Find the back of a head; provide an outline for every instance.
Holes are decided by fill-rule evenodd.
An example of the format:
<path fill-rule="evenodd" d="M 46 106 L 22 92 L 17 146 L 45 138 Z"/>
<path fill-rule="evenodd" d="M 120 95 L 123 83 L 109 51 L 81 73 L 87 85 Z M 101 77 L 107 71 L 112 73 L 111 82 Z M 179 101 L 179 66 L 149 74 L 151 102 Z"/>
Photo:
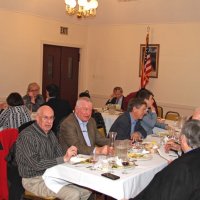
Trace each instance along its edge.
<path fill-rule="evenodd" d="M 143 105 L 147 105 L 145 101 L 143 99 L 139 98 L 134 98 L 129 101 L 127 110 L 128 112 L 132 112 L 133 108 L 134 107 L 139 108 Z"/>
<path fill-rule="evenodd" d="M 55 84 L 50 84 L 46 86 L 46 90 L 48 91 L 50 97 L 54 97 L 58 98 L 60 94 L 59 87 Z"/>
<path fill-rule="evenodd" d="M 152 92 L 144 88 L 140 89 L 136 94 L 136 98 L 139 98 L 145 100 L 145 99 L 149 99 L 149 98 L 151 95 L 154 96 Z"/>
<path fill-rule="evenodd" d="M 83 92 L 82 91 L 79 95 L 79 99 L 80 98 L 84 97 L 91 98 L 88 90 L 87 90 Z"/>
<path fill-rule="evenodd" d="M 15 92 L 10 94 L 9 95 L 6 100 L 6 101 L 9 106 L 19 106 L 24 105 L 24 102 L 21 95 L 19 93 Z"/>
<path fill-rule="evenodd" d="M 182 129 L 181 134 L 185 135 L 187 139 L 188 143 L 188 145 L 192 148 L 196 148 L 200 147 L 200 122 L 199 120 L 195 120 L 194 119 L 186 121 Z"/>

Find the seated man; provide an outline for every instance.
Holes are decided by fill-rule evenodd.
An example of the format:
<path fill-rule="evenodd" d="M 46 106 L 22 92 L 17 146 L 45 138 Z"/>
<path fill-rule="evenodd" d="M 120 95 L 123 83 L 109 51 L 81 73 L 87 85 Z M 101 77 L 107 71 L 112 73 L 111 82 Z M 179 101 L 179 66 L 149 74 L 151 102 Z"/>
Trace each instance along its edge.
<path fill-rule="evenodd" d="M 167 200 L 199 200 L 200 198 L 200 155 L 200 121 L 196 120 L 190 120 L 185 123 L 181 132 L 180 141 L 181 147 L 184 152 L 182 156 L 170 163 L 168 166 L 158 173 L 155 176 L 148 186 L 139 194 L 132 200 L 162 200 L 160 199 Z"/>
<path fill-rule="evenodd" d="M 147 89 L 143 88 L 139 90 L 134 92 L 129 93 L 125 98 L 124 96 L 123 106 L 123 110 L 125 110 L 126 112 L 128 105 L 129 101 L 133 98 L 135 98 L 138 91 L 142 90 L 146 90 Z M 157 105 L 155 99 L 154 100 L 153 107 L 154 105 L 155 109 L 157 114 L 158 114 L 158 110 Z"/>
<path fill-rule="evenodd" d="M 167 129 L 169 128 L 167 124 L 158 122 L 157 117 L 156 111 L 154 105 L 154 97 L 153 93 L 146 89 L 142 89 L 138 91 L 136 95 L 136 98 L 139 98 L 145 101 L 147 104 L 148 109 L 146 115 L 142 118 L 141 123 L 142 127 L 144 128 L 148 135 L 151 134 L 153 134 L 153 129 L 154 127 L 158 127 L 163 129 Z"/>
<path fill-rule="evenodd" d="M 64 185 L 61 189 L 57 194 L 47 188 L 42 177 L 42 176 L 46 169 L 47 169 L 61 163 L 68 162 L 73 155 L 74 157 L 77 153 L 77 148 L 74 146 L 69 147 L 66 151 L 66 153 L 63 152 L 62 148 L 59 144 L 55 135 L 51 130 L 54 118 L 54 114 L 52 109 L 48 106 L 43 106 L 38 109 L 36 117 L 36 122 L 32 124 L 23 130 L 20 134 L 17 140 L 16 145 L 16 159 L 18 166 L 19 173 L 22 178 L 22 182 L 23 186 L 26 190 L 31 192 L 36 195 L 44 197 L 51 196 L 56 197 L 62 200 L 72 200 L 87 199 L 90 195 L 89 191 L 80 187 L 71 184 L 67 185 Z"/>
<path fill-rule="evenodd" d="M 60 144 L 61 144 L 64 150 L 67 146 L 74 145 L 78 148 L 78 153 L 83 154 L 90 154 L 95 152 L 97 154 L 106 154 L 110 153 L 111 149 L 108 145 L 109 143 L 109 139 L 101 136 L 97 129 L 95 121 L 91 116 L 92 112 L 92 103 L 90 99 L 86 97 L 82 97 L 77 100 L 75 108 L 75 112 L 71 114 L 65 119 L 63 121 L 60 126 L 59 139 Z"/>
<path fill-rule="evenodd" d="M 111 96 L 110 95 L 110 99 L 106 102 L 106 106 L 108 104 L 118 104 L 121 109 L 124 110 L 123 105 L 124 98 L 123 93 L 123 91 L 121 87 L 115 87 L 113 90 L 113 92 Z"/>
<path fill-rule="evenodd" d="M 95 120 L 97 127 L 98 128 L 103 128 L 103 129 L 106 134 L 106 129 L 104 120 L 101 113 L 94 109 L 93 108 L 92 113 L 91 118 L 92 116 Z M 82 91 L 79 95 L 79 98 L 83 97 L 87 97 L 91 99 L 90 95 L 88 90 L 87 90 L 83 92 Z"/>
<path fill-rule="evenodd" d="M 47 105 L 51 107 L 53 109 L 55 118 L 53 123 L 52 130 L 56 135 L 58 135 L 57 134 L 59 130 L 59 126 L 61 121 L 71 113 L 72 113 L 72 110 L 70 105 L 68 101 L 65 100 L 60 98 L 60 91 L 58 86 L 54 84 L 50 84 L 46 86 L 46 97 L 47 97 L 46 101 L 47 102 L 42 105 Z"/>
<path fill-rule="evenodd" d="M 135 98 L 135 99 L 130 100 L 127 111 L 125 112 L 117 118 L 113 124 L 110 129 L 111 132 L 117 132 L 117 134 L 116 139 L 119 140 L 129 139 L 136 140 L 140 140 L 141 138 L 145 138 L 147 135 L 146 131 L 143 129 L 140 123 L 140 121 L 146 113 L 147 106 L 145 102 L 143 100 Z"/>

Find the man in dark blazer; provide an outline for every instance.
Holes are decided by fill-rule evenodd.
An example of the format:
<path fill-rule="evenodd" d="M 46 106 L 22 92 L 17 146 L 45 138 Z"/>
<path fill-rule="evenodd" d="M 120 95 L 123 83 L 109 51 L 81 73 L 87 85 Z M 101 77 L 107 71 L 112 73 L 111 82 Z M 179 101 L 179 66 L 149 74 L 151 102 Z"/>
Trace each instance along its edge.
<path fill-rule="evenodd" d="M 95 119 L 91 118 L 92 110 L 92 103 L 90 99 L 86 97 L 82 97 L 77 100 L 75 108 L 75 112 L 71 114 L 66 118 L 63 121 L 60 126 L 59 139 L 61 146 L 65 149 L 69 146 L 73 145 L 77 147 L 78 151 L 78 153 L 83 154 L 90 154 L 95 152 L 97 154 L 105 154 L 105 155 L 111 152 L 112 151 L 110 147 L 108 146 L 110 142 L 108 138 L 105 138 L 101 136 L 97 129 Z"/>
<path fill-rule="evenodd" d="M 146 132 L 140 124 L 140 121 L 146 113 L 147 106 L 145 102 L 143 100 L 135 98 L 130 101 L 128 106 L 128 110 L 118 117 L 113 124 L 110 129 L 111 132 L 117 132 L 117 134 L 116 139 L 119 140 L 130 139 L 134 140 L 138 140 L 147 136 L 147 134 Z"/>
<path fill-rule="evenodd" d="M 168 165 L 168 166 L 158 173 L 155 176 L 148 186 L 138 195 L 131 200 L 200 200 L 200 120 L 190 120 L 185 123 L 182 129 L 180 139 L 180 143 L 181 147 L 184 152 L 184 154 L 180 157 Z"/>
<path fill-rule="evenodd" d="M 124 101 L 123 90 L 121 87 L 116 87 L 113 89 L 113 93 L 112 94 L 106 103 L 106 105 L 111 104 L 117 104 L 121 106 L 119 107 L 123 110 L 124 110 L 123 105 L 124 105 Z"/>
<path fill-rule="evenodd" d="M 52 128 L 53 132 L 57 135 L 57 134 L 59 130 L 59 126 L 61 121 L 71 113 L 72 113 L 72 109 L 68 101 L 60 99 L 59 97 L 60 95 L 59 87 L 57 85 L 53 84 L 50 84 L 46 86 L 46 90 L 47 102 L 42 105 L 47 105 L 51 107 L 53 109 L 55 118 L 53 124 Z"/>

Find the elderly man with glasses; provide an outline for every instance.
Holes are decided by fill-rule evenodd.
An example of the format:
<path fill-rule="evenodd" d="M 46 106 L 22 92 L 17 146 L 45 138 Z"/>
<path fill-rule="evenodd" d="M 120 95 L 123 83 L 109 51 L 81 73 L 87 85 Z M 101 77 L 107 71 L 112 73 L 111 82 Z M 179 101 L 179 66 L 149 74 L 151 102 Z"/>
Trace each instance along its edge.
<path fill-rule="evenodd" d="M 16 145 L 16 159 L 18 166 L 19 173 L 22 178 L 22 182 L 23 186 L 27 191 L 31 192 L 36 195 L 42 197 L 47 197 L 49 196 L 56 197 L 62 200 L 77 200 L 81 199 L 85 200 L 89 198 L 91 192 L 85 189 L 68 183 L 68 182 L 62 187 L 58 193 L 55 193 L 46 186 L 42 176 L 45 170 L 58 164 L 64 163 L 69 161 L 71 157 L 77 155 L 77 149 L 74 145 L 70 147 L 64 152 L 59 144 L 55 135 L 51 130 L 53 123 L 54 117 L 54 113 L 52 109 L 48 106 L 42 106 L 37 110 L 36 122 L 32 124 L 23 130 L 20 134 L 17 140 Z"/>

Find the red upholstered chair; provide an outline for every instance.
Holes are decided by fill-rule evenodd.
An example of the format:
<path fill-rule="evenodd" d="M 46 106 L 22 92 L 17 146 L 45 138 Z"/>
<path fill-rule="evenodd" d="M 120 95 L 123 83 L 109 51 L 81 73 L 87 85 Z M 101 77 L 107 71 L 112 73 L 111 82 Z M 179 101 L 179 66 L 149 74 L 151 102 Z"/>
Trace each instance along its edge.
<path fill-rule="evenodd" d="M 124 111 L 126 111 L 128 106 L 129 101 L 136 96 L 137 91 L 135 92 L 130 93 L 125 97 L 124 98 L 123 105 Z"/>
<path fill-rule="evenodd" d="M 7 172 L 7 161 L 5 160 L 7 155 L 8 155 L 10 149 L 15 142 L 18 136 L 18 131 L 17 129 L 9 128 L 11 129 L 7 129 L 0 131 L 0 143 L 1 147 L 0 152 L 0 199 L 7 200 L 9 199 L 8 189 Z"/>

